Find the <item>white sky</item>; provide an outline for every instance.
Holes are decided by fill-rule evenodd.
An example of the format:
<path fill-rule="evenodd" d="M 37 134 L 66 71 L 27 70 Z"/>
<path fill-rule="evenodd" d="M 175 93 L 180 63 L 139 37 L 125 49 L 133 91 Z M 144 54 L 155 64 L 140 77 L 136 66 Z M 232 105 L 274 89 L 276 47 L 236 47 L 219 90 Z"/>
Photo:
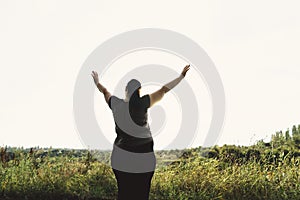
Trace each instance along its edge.
<path fill-rule="evenodd" d="M 187 36 L 198 43 L 208 54 L 216 65 L 224 84 L 227 101 L 225 124 L 218 144 L 231 144 L 248 145 L 259 139 L 268 139 L 274 131 L 285 130 L 300 122 L 299 114 L 300 110 L 300 61 L 299 57 L 300 47 L 300 1 L 253 0 L 249 1 L 178 1 L 170 0 L 160 1 L 156 0 L 150 1 L 133 0 L 123 1 L 44 1 L 40 0 L 32 1 L 0 0 L 0 89 L 1 93 L 0 104 L 0 145 L 22 146 L 27 147 L 33 146 L 82 148 L 73 117 L 73 91 L 76 78 L 82 64 L 91 52 L 104 41 L 122 32 L 140 28 L 160 28 L 174 30 Z M 114 139 L 113 124 L 105 127 L 109 138 Z M 176 58 L 168 60 L 165 55 L 152 55 L 157 58 L 164 57 L 162 63 L 172 63 Z M 201 134 L 192 146 L 201 145 Z M 94 106 L 100 109 L 108 109 L 100 104 Z M 118 64 L 128 62 L 128 58 Z M 161 141 L 154 141 L 163 146 Z M 168 143 L 167 138 L 162 143 Z M 99 94 L 94 97 L 100 99 Z"/>

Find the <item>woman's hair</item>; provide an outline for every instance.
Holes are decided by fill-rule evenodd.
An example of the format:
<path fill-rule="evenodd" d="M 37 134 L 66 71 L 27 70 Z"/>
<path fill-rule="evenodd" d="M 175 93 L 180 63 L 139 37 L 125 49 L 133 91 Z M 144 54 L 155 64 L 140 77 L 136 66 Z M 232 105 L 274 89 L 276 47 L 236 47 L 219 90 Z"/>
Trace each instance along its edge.
<path fill-rule="evenodd" d="M 138 89 L 142 88 L 141 87 L 141 83 L 137 80 L 135 79 L 131 79 L 127 84 L 126 88 L 128 97 L 130 98 L 128 99 L 135 99 L 140 97 L 139 94 Z"/>

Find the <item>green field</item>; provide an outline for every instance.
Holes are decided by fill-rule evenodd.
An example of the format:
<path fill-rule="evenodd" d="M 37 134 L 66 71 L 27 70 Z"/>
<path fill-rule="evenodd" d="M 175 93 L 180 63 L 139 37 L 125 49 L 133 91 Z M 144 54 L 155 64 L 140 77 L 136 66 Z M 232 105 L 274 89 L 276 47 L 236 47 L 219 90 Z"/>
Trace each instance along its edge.
<path fill-rule="evenodd" d="M 283 134 L 281 130 L 274 134 L 271 141 L 267 143 L 259 141 L 253 146 L 241 146 L 225 145 L 221 147 L 215 146 L 211 148 L 195 148 L 182 150 L 156 151 L 157 161 L 157 169 L 153 177 L 150 198 L 159 200 L 168 199 L 249 199 L 253 200 L 260 199 L 283 199 L 296 200 L 300 198 L 300 127 L 294 126 L 292 132 L 287 131 Z M 43 149 L 39 148 L 29 149 L 6 147 L 2 147 L 1 152 L 0 175 L 0 199 L 41 199 L 45 200 L 52 199 L 116 199 L 117 191 L 116 182 L 109 163 L 110 152 L 103 152 L 83 150 L 57 149 Z"/>

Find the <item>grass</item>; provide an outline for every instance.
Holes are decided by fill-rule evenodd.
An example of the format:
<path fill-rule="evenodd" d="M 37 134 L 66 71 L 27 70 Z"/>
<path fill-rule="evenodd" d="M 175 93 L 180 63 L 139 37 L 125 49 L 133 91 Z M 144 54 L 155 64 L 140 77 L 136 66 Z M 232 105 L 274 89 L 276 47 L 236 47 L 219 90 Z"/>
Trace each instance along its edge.
<path fill-rule="evenodd" d="M 150 199 L 162 200 L 167 199 L 187 199 L 220 200 L 227 199 L 233 200 L 248 199 L 255 200 L 266 199 L 271 200 L 300 199 L 300 146 L 298 140 L 286 139 L 279 134 L 278 137 L 274 137 L 271 142 L 267 144 L 260 141 L 255 145 L 248 147 L 230 146 L 214 147 L 209 149 L 197 148 L 183 150 L 161 151 L 156 152 L 159 164 L 152 180 Z M 88 151 L 65 151 L 61 155 L 60 150 L 49 149 L 47 155 L 39 153 L 42 149 L 30 152 L 21 148 L 14 148 L 15 156 L 13 160 L 7 161 L 1 155 L 0 172 L 0 199 L 12 199 L 49 200 L 56 199 L 101 200 L 116 199 L 117 191 L 117 186 L 115 178 L 109 164 L 109 152 L 98 154 Z M 7 152 L 2 149 L 2 155 Z M 51 151 L 57 153 L 52 156 Z"/>

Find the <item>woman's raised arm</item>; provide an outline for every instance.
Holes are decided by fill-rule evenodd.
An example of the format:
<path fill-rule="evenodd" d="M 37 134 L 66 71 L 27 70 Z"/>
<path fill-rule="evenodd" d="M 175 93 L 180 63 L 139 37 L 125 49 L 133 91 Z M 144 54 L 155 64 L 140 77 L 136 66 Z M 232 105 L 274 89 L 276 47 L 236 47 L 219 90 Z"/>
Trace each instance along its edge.
<path fill-rule="evenodd" d="M 190 68 L 190 65 L 186 65 L 181 73 L 179 77 L 170 82 L 166 84 L 161 88 L 155 92 L 149 95 L 150 97 L 150 107 L 154 105 L 154 104 L 162 99 L 165 93 L 166 93 L 176 86 L 185 76 L 187 72 Z"/>
<path fill-rule="evenodd" d="M 108 104 L 109 99 L 111 96 L 111 94 L 103 85 L 99 83 L 99 79 L 98 74 L 96 71 L 92 71 L 92 74 L 91 74 L 94 80 L 94 82 L 97 87 L 101 93 L 103 93 L 105 99 Z"/>

